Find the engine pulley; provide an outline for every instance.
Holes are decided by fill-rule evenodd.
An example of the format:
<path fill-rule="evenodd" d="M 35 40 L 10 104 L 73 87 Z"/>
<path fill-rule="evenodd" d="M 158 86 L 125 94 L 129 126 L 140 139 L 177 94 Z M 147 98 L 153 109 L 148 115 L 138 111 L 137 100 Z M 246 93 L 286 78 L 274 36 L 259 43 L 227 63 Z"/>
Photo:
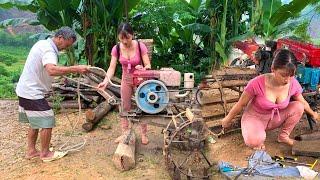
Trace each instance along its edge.
<path fill-rule="evenodd" d="M 166 107 L 169 101 L 169 93 L 167 88 L 163 82 L 156 80 L 147 80 L 140 84 L 137 89 L 135 93 L 135 99 L 138 107 L 144 112 L 151 114 L 155 114 L 160 112 L 164 110 Z"/>

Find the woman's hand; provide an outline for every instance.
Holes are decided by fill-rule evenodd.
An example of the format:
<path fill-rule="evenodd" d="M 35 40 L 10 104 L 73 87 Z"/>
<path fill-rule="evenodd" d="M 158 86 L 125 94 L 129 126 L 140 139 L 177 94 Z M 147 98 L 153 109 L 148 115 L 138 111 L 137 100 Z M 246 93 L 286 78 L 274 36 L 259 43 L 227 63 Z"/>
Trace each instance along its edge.
<path fill-rule="evenodd" d="M 108 84 L 108 81 L 104 81 L 100 83 L 97 87 L 97 89 L 102 90 L 104 91 L 106 88 Z"/>
<path fill-rule="evenodd" d="M 317 112 L 314 112 L 311 117 L 312 117 L 313 120 L 318 121 L 319 120 L 319 116 Z"/>
<path fill-rule="evenodd" d="M 135 68 L 137 70 L 145 70 L 145 68 L 141 65 L 136 65 Z"/>
<path fill-rule="evenodd" d="M 229 119 L 224 118 L 221 123 L 222 123 L 222 127 L 225 128 L 227 128 L 231 126 L 232 122 L 233 121 L 227 120 Z"/>

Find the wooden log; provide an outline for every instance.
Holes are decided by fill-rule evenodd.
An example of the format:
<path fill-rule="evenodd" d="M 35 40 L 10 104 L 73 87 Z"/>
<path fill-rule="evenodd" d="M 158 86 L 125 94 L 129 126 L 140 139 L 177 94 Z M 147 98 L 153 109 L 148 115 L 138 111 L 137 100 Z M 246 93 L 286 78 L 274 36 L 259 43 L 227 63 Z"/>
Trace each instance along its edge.
<path fill-rule="evenodd" d="M 86 120 L 89 122 L 91 122 L 95 124 L 101 120 L 112 108 L 112 104 L 111 106 L 107 101 L 103 101 L 105 102 L 100 103 L 96 108 L 87 110 L 85 114 L 86 114 Z"/>
<path fill-rule="evenodd" d="M 118 87 L 111 86 L 107 86 L 107 90 L 111 91 L 116 97 L 120 98 L 121 97 L 120 88 Z"/>
<path fill-rule="evenodd" d="M 316 157 L 320 157 L 320 141 L 318 140 L 312 140 L 308 141 L 295 141 L 292 148 L 292 155 L 299 156 L 307 156 Z"/>
<path fill-rule="evenodd" d="M 257 75 L 257 71 L 254 69 L 247 68 L 231 67 L 223 67 L 223 68 L 216 70 L 218 69 L 214 69 L 212 72 L 213 75 L 220 76 L 233 75 L 231 76 L 244 75 Z M 212 75 L 208 75 L 208 76 L 205 77 L 207 78 L 212 78 Z"/>
<path fill-rule="evenodd" d="M 130 169 L 134 167 L 135 165 L 135 145 L 136 139 L 134 131 L 131 129 L 124 134 L 123 137 L 120 141 L 115 152 L 113 156 L 113 162 L 117 169 L 118 169 L 121 171 L 125 171 Z"/>
<path fill-rule="evenodd" d="M 79 108 L 78 101 L 76 100 L 67 100 L 60 102 L 60 108 L 63 109 L 77 109 Z M 86 109 L 87 107 L 87 105 L 82 102 L 81 103 L 81 107 L 82 109 Z M 52 102 L 48 102 L 50 107 L 53 107 L 53 103 Z"/>
<path fill-rule="evenodd" d="M 220 82 L 222 87 L 224 88 L 229 87 L 245 86 L 247 85 L 248 81 L 249 80 L 224 80 Z M 216 82 L 208 84 L 209 87 L 214 89 L 218 89 L 220 87 L 218 83 Z"/>
<path fill-rule="evenodd" d="M 101 77 L 94 74 L 88 74 L 85 76 L 91 80 L 92 83 L 92 81 L 97 84 L 101 83 L 104 79 L 105 78 L 101 78 Z"/>
<path fill-rule="evenodd" d="M 54 90 L 59 89 L 63 91 L 66 91 L 77 92 L 77 88 L 73 87 L 70 87 L 57 84 L 52 84 L 52 87 Z M 81 88 L 80 91 L 82 92 L 86 91 L 87 93 L 87 91 L 91 92 L 94 91 L 90 88 Z"/>
<path fill-rule="evenodd" d="M 87 122 L 83 124 L 82 127 L 82 128 L 88 132 L 92 130 L 93 128 L 93 123 L 89 122 Z"/>
<path fill-rule="evenodd" d="M 72 87 L 77 88 L 78 84 L 78 80 L 77 78 L 73 80 L 71 78 L 67 77 L 65 77 L 64 81 L 63 86 L 70 87 Z M 81 78 L 79 82 L 80 82 L 79 87 L 80 89 L 84 89 L 88 87 L 80 83 L 88 84 L 90 81 L 90 80 L 83 78 Z"/>
<path fill-rule="evenodd" d="M 320 132 L 316 131 L 318 132 L 315 132 L 307 134 L 302 134 L 300 135 L 295 137 L 296 140 L 303 140 L 301 141 L 308 140 L 319 140 L 320 138 Z"/>
<path fill-rule="evenodd" d="M 90 73 L 92 73 L 97 76 L 103 79 L 105 78 L 105 73 L 102 71 L 98 69 L 91 68 L 89 69 Z M 121 84 L 121 79 L 118 78 L 114 76 L 115 77 L 111 78 L 111 79 L 112 82 L 116 82 L 117 84 Z"/>
<path fill-rule="evenodd" d="M 110 104 L 106 101 L 103 102 L 98 105 L 98 106 L 93 109 L 91 109 L 87 110 L 85 114 L 86 114 L 86 123 L 85 123 L 82 125 L 83 129 L 87 131 L 87 132 L 92 130 L 94 126 L 95 125 L 100 122 L 100 121 L 114 106 Z"/>
<path fill-rule="evenodd" d="M 198 100 L 201 105 L 210 105 L 214 104 L 223 103 L 223 101 L 221 98 L 220 92 L 216 89 L 209 89 L 205 90 L 200 90 L 197 95 Z M 226 103 L 231 103 L 236 102 L 239 100 L 239 96 L 235 94 L 231 94 L 230 92 L 226 91 L 226 93 L 228 96 L 226 98 Z"/>
<path fill-rule="evenodd" d="M 219 117 L 225 113 L 222 104 L 214 104 L 210 105 L 208 104 L 204 106 L 201 106 L 202 112 L 202 116 L 203 118 L 207 118 L 216 116 Z M 236 103 L 229 103 L 225 106 L 227 107 L 227 112 L 229 112 L 234 105 Z"/>

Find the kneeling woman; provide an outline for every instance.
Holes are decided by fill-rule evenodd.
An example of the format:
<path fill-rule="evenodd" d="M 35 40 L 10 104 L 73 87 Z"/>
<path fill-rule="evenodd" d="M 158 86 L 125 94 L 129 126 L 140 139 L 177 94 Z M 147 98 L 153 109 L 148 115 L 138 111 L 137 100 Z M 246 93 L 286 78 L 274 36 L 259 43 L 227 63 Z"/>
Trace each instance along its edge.
<path fill-rule="evenodd" d="M 312 110 L 302 95 L 302 88 L 298 81 L 294 77 L 296 70 L 296 60 L 292 52 L 283 49 L 275 52 L 271 69 L 271 73 L 261 75 L 249 81 L 242 94 L 239 100 L 226 117 L 222 121 L 222 125 L 225 129 L 230 126 L 233 118 L 245 107 L 241 122 L 242 135 L 244 139 L 245 144 L 250 147 L 256 149 L 265 149 L 264 142 L 266 138 L 266 131 L 281 127 L 277 141 L 285 143 L 292 146 L 294 142 L 289 136 L 295 126 L 299 121 L 304 111 L 311 115 L 312 119 L 318 120 L 318 114 Z"/>

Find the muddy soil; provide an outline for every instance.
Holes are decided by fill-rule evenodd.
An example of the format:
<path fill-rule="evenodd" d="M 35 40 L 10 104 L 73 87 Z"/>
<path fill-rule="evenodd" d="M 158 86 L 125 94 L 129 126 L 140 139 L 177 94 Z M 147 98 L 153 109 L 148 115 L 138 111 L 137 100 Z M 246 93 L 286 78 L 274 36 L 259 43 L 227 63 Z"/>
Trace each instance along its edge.
<path fill-rule="evenodd" d="M 119 172 L 112 163 L 112 157 L 117 145 L 112 141 L 121 134 L 118 124 L 116 112 L 110 112 L 98 126 L 91 132 L 87 133 L 82 130 L 81 126 L 84 121 L 84 111 L 81 113 L 79 118 L 77 110 L 59 113 L 56 117 L 56 126 L 53 131 L 53 136 L 51 142 L 52 147 L 57 150 L 65 143 L 72 145 L 85 142 L 86 144 L 78 151 L 71 152 L 65 157 L 59 160 L 48 163 L 44 163 L 39 159 L 27 160 L 24 158 L 27 144 L 26 139 L 28 126 L 21 124 L 17 121 L 17 101 L 1 100 L 0 105 L 0 179 L 140 179 L 170 179 L 169 175 L 165 168 L 162 152 L 163 137 L 161 133 L 162 127 L 149 126 L 149 133 L 150 143 L 146 146 L 140 144 L 139 128 L 135 127 L 138 140 L 137 139 L 136 154 L 136 167 L 130 171 L 124 172 Z M 226 161 L 241 167 L 246 167 L 247 163 L 246 159 L 253 151 L 244 145 L 240 131 L 218 139 L 213 143 L 208 145 L 208 152 L 210 160 L 214 162 L 221 161 Z M 268 133 L 266 143 L 265 143 L 267 152 L 271 155 L 280 155 L 287 156 L 291 155 L 291 148 L 287 145 L 276 143 L 277 130 Z M 297 135 L 309 131 L 308 123 L 303 118 L 295 129 L 293 135 Z M 316 159 L 305 157 L 298 157 L 300 161 L 311 163 Z M 216 175 L 213 179 L 221 179 L 223 176 Z M 320 171 L 320 165 L 316 165 L 315 170 Z"/>

